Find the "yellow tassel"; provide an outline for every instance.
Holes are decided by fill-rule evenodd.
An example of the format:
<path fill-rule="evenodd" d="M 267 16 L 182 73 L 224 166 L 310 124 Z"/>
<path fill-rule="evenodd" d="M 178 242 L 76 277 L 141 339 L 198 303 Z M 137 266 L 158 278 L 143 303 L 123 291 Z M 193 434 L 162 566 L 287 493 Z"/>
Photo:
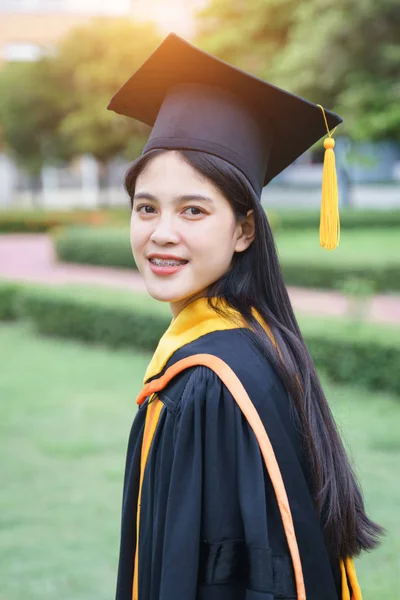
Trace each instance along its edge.
<path fill-rule="evenodd" d="M 338 189 L 334 150 L 335 142 L 331 136 L 323 107 L 319 105 L 322 110 L 329 137 L 324 140 L 325 153 L 324 158 L 322 189 L 322 196 L 320 222 L 320 245 L 328 250 L 333 250 L 339 245 L 340 237 L 340 226 L 338 196 Z"/>
<path fill-rule="evenodd" d="M 350 584 L 352 591 L 352 595 L 351 600 L 362 600 L 362 595 L 361 590 L 359 585 L 355 568 L 354 561 L 352 558 L 346 558 L 346 571 L 347 571 Z"/>
<path fill-rule="evenodd" d="M 342 597 L 341 600 L 350 600 L 350 592 L 349 590 L 347 576 L 345 563 L 342 558 L 340 558 L 341 580 L 342 593 Z"/>
<path fill-rule="evenodd" d="M 353 558 L 348 558 L 344 559 L 340 558 L 341 581 L 342 585 L 342 595 L 341 600 L 362 600 L 362 595 L 360 587 L 358 581 Z"/>

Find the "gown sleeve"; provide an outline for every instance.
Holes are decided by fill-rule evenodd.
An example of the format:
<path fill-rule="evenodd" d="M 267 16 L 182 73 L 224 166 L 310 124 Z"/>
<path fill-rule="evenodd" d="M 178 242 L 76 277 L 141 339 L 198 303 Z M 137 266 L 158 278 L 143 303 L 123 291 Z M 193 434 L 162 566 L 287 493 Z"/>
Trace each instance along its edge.
<path fill-rule="evenodd" d="M 295 597 L 293 572 L 283 532 L 275 526 L 274 552 L 269 539 L 267 505 L 271 505 L 271 515 L 276 514 L 276 508 L 266 496 L 270 491 L 259 447 L 255 436 L 232 396 L 215 373 L 206 367 L 198 366 L 193 369 L 181 397 L 174 408 L 166 411 L 154 449 L 157 456 L 153 456 L 153 497 L 151 501 L 153 524 L 158 532 L 160 550 L 153 549 L 152 561 L 157 563 L 158 575 L 152 582 L 154 594 L 141 596 L 159 600 L 183 599 L 188 600 L 268 600 Z M 169 462 L 165 450 L 167 442 L 171 449 Z M 163 439 L 169 429 L 168 442 Z M 159 589 L 154 590 L 155 580 Z"/>

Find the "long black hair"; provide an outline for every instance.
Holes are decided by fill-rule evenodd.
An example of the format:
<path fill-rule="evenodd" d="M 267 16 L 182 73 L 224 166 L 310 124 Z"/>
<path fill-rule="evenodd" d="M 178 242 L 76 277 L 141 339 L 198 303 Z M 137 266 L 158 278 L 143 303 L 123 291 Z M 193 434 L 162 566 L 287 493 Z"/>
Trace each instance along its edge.
<path fill-rule="evenodd" d="M 297 323 L 283 278 L 271 229 L 266 215 L 256 194 L 238 169 L 218 157 L 191 150 L 178 150 L 183 159 L 221 191 L 230 203 L 237 220 L 243 219 L 249 210 L 254 210 L 255 239 L 246 251 L 234 253 L 230 270 L 206 290 L 210 306 L 219 313 L 224 312 L 221 303 L 214 304 L 211 298 L 222 298 L 243 315 L 249 326 L 253 339 L 276 370 L 288 393 L 292 397 L 300 420 L 303 444 L 312 477 L 312 492 L 316 509 L 320 519 L 328 552 L 333 557 L 350 557 L 377 546 L 384 531 L 382 527 L 370 520 L 366 514 L 361 489 L 351 465 L 309 353 Z M 137 178 L 151 159 L 168 150 L 158 149 L 147 153 L 137 159 L 126 174 L 125 187 L 132 201 Z M 269 326 L 275 340 L 277 348 L 252 313 L 251 307 L 255 308 Z"/>

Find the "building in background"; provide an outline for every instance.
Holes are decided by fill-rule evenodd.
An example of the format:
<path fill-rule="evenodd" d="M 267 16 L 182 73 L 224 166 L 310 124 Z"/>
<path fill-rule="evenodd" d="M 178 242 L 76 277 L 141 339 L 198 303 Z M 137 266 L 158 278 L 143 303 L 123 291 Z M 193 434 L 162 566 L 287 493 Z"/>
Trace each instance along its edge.
<path fill-rule="evenodd" d="M 0 0 L 0 61 L 21 61 L 36 60 L 43 52 L 50 51 L 57 43 L 63 37 L 76 27 L 86 23 L 96 16 L 118 17 L 131 14 L 131 2 L 127 0 L 113 0 L 113 2 L 101 3 L 94 0 Z"/>
<path fill-rule="evenodd" d="M 0 0 L 0 62 L 11 61 L 27 61 L 36 60 L 42 53 L 50 50 L 63 37 L 76 27 L 85 24 L 93 18 L 101 16 L 112 18 L 124 16 L 142 21 L 149 20 L 156 22 L 163 34 L 172 31 L 190 38 L 194 33 L 194 11 L 204 5 L 205 0 L 114 0 L 110 2 L 101 2 L 97 0 Z"/>

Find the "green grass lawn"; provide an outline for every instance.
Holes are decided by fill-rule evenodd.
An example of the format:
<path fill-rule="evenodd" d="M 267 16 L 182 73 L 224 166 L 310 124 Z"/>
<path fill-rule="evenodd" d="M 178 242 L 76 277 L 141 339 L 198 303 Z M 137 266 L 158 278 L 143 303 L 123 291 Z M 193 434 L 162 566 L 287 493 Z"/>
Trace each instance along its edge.
<path fill-rule="evenodd" d="M 0 329 L 0 450 L 2 482 L 0 497 L 0 600 L 109 600 L 114 597 L 118 553 L 122 484 L 127 439 L 136 408 L 135 400 L 149 356 L 127 351 L 119 351 L 36 337 L 25 324 L 2 325 Z M 388 535 L 380 549 L 355 561 L 365 600 L 396 597 L 400 584 L 400 529 L 399 525 L 400 483 L 398 475 L 400 460 L 400 401 L 390 396 L 329 385 L 326 390 L 354 460 L 363 486 L 370 516 L 387 527 Z"/>
<path fill-rule="evenodd" d="M 279 231 L 275 235 L 280 257 L 284 260 L 297 261 L 301 263 L 308 260 L 312 263 L 327 264 L 333 263 L 341 265 L 349 263 L 361 266 L 370 265 L 379 265 L 389 263 L 400 263 L 400 229 L 346 230 L 342 232 L 339 246 L 336 250 L 328 252 L 321 248 L 319 242 L 319 229 Z"/>

